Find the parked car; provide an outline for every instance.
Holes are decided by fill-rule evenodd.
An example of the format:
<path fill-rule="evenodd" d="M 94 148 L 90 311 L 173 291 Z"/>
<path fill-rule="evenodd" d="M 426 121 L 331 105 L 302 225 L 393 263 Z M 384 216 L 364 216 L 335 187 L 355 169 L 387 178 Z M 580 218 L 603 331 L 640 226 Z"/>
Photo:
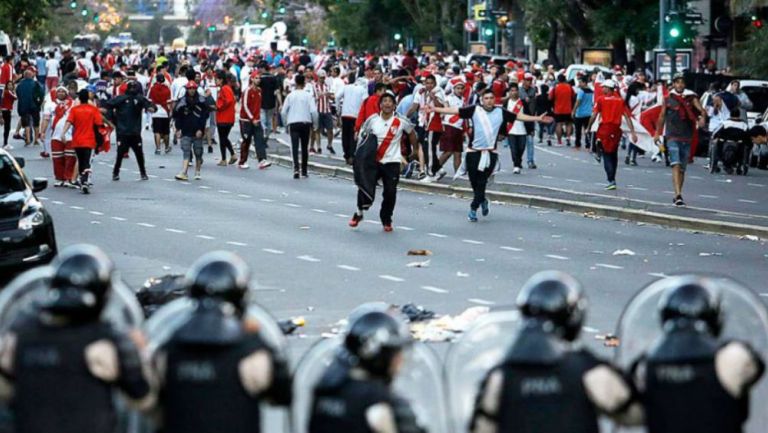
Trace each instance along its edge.
<path fill-rule="evenodd" d="M 22 158 L 15 158 L 0 148 L 0 287 L 26 269 L 50 262 L 58 252 L 52 218 L 35 194 L 45 189 L 48 183 L 46 178 L 35 178 L 30 182 L 22 170 L 25 162 Z"/>
<path fill-rule="evenodd" d="M 605 78 L 610 78 L 614 72 L 611 69 L 601 65 L 574 64 L 567 67 L 566 72 L 566 80 L 570 81 L 576 79 L 576 74 L 580 71 L 589 74 L 596 69 L 603 73 Z"/>

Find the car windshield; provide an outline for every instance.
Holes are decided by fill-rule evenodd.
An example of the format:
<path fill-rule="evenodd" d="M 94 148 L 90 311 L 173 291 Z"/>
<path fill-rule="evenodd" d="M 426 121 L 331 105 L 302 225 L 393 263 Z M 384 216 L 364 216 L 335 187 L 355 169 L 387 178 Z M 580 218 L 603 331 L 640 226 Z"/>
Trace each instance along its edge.
<path fill-rule="evenodd" d="M 4 155 L 0 157 L 0 196 L 14 192 L 23 191 L 26 187 L 21 174 L 16 169 L 10 158 Z"/>
<path fill-rule="evenodd" d="M 753 104 L 753 108 L 749 111 L 759 112 L 761 113 L 765 111 L 768 106 L 768 87 L 744 87 L 743 90 L 747 95 Z"/>

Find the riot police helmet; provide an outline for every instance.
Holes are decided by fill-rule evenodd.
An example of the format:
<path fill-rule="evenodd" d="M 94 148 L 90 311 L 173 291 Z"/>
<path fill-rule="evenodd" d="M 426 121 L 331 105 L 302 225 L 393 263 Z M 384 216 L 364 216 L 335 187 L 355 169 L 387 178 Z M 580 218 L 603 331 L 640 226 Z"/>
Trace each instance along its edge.
<path fill-rule="evenodd" d="M 403 323 L 393 316 L 383 311 L 370 311 L 359 316 L 351 325 L 344 342 L 344 346 L 354 358 L 355 366 L 358 366 L 373 376 L 388 380 L 392 380 L 392 364 L 395 358 L 404 348 L 410 344 L 410 339 Z"/>
<path fill-rule="evenodd" d="M 716 282 L 711 278 L 692 276 L 684 276 L 672 277 L 667 288 L 663 293 L 659 301 L 659 311 L 661 320 L 665 329 L 672 329 L 679 325 L 689 324 L 695 326 L 703 324 L 713 336 L 718 336 L 722 328 L 722 320 L 721 305 Z"/>
<path fill-rule="evenodd" d="M 100 249 L 92 245 L 82 244 L 68 247 L 61 252 L 52 265 L 54 270 L 50 287 L 41 307 L 53 314 L 72 318 L 93 319 L 98 318 L 108 299 L 111 290 L 114 273 L 114 265 L 107 255 Z"/>
<path fill-rule="evenodd" d="M 214 251 L 204 255 L 195 262 L 187 272 L 186 277 L 190 297 L 199 301 L 206 300 L 212 300 L 232 304 L 241 314 L 244 310 L 245 298 L 249 286 L 250 274 L 248 266 L 240 257 L 233 253 L 224 251 Z"/>
<path fill-rule="evenodd" d="M 543 271 L 532 276 L 524 285 L 517 298 L 517 305 L 522 315 L 528 319 L 542 320 L 556 334 L 568 341 L 573 341 L 578 337 L 586 315 L 587 301 L 584 291 L 580 283 L 571 275 L 558 271 Z"/>

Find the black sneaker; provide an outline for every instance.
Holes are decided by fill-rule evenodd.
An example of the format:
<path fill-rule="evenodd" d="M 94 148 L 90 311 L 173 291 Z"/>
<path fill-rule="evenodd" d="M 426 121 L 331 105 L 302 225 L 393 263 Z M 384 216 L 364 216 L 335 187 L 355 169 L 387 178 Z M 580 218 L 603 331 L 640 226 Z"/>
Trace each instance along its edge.
<path fill-rule="evenodd" d="M 685 203 L 681 195 L 679 195 L 675 197 L 674 202 L 675 206 L 681 207 L 685 206 Z"/>
<path fill-rule="evenodd" d="M 112 176 L 112 180 L 115 181 L 119 181 L 120 179 L 119 175 L 116 175 L 116 174 Z"/>
<path fill-rule="evenodd" d="M 141 176 L 141 180 L 144 181 L 148 181 L 149 179 L 149 178 L 146 174 L 142 174 Z"/>
<path fill-rule="evenodd" d="M 212 146 L 208 146 L 208 153 L 213 153 L 213 148 Z"/>

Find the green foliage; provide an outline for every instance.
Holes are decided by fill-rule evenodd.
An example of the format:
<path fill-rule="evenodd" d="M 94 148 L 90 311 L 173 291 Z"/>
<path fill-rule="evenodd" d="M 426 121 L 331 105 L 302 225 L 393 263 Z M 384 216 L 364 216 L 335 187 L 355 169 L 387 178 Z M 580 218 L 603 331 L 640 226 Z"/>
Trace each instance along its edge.
<path fill-rule="evenodd" d="M 658 41 L 658 26 L 659 6 L 658 2 L 649 2 L 645 0 L 624 0 L 618 3 L 612 2 L 604 2 L 596 9 L 589 13 L 589 17 L 594 29 L 595 42 L 602 45 L 608 45 L 622 37 L 632 41 L 639 50 L 648 50 L 654 48 Z"/>
<path fill-rule="evenodd" d="M 736 66 L 736 72 L 741 75 L 745 75 L 762 78 L 768 77 L 768 33 L 767 29 L 764 28 L 760 29 L 751 29 L 745 42 L 734 44 L 732 52 L 734 63 Z"/>

